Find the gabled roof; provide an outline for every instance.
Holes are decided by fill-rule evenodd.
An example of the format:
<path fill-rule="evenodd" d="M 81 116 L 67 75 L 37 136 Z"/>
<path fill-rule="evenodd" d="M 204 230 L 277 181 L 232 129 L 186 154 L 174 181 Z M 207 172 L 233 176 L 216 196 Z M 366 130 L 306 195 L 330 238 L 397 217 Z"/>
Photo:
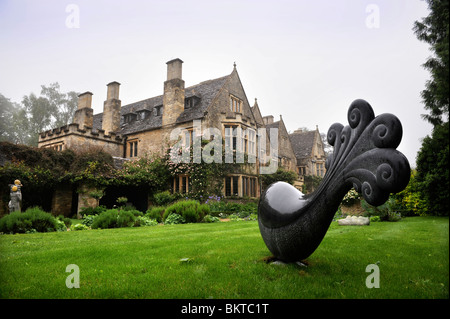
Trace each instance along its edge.
<path fill-rule="evenodd" d="M 290 141 L 297 159 L 301 159 L 310 157 L 313 149 L 316 131 L 297 132 L 289 135 Z"/>
<path fill-rule="evenodd" d="M 273 128 L 277 128 L 279 132 L 279 137 L 281 132 L 282 135 L 289 135 L 281 115 L 280 114 L 280 119 L 281 120 L 266 124 L 265 125 L 268 136 L 270 136 L 270 129 Z"/>
<path fill-rule="evenodd" d="M 148 130 L 159 128 L 162 126 L 162 115 L 157 116 L 155 108 L 163 105 L 163 95 L 158 96 L 154 97 L 137 102 L 125 105 L 121 107 L 121 121 L 120 125 L 121 129 L 119 134 L 125 135 Z M 207 81 L 205 81 L 195 85 L 185 88 L 185 99 L 195 97 L 199 98 L 197 103 L 194 107 L 186 108 L 178 118 L 176 122 L 181 123 L 203 118 L 207 109 L 230 75 Z M 123 114 L 134 113 L 142 110 L 147 110 L 151 112 L 145 119 L 133 121 L 129 123 L 124 123 Z M 102 125 L 102 119 L 103 113 L 94 114 L 93 129 L 96 130 L 101 129 Z"/>
<path fill-rule="evenodd" d="M 257 102 L 257 100 L 255 97 L 255 102 L 253 106 L 251 107 L 250 108 L 252 112 L 256 122 L 258 126 L 264 126 L 264 121 L 261 112 L 259 108 L 259 106 Z"/>
<path fill-rule="evenodd" d="M 277 121 L 272 123 L 266 124 L 265 125 L 266 129 L 275 128 L 279 128 L 280 122 L 281 121 Z"/>

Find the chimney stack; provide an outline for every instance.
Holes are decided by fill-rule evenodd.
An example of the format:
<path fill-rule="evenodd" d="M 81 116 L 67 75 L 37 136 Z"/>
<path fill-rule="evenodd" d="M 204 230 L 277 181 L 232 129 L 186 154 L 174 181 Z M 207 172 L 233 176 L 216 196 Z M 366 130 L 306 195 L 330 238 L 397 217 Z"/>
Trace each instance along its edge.
<path fill-rule="evenodd" d="M 182 79 L 182 65 L 183 61 L 181 59 L 177 58 L 166 63 L 167 65 L 167 81 L 169 81 L 175 79 Z"/>
<path fill-rule="evenodd" d="M 263 119 L 263 121 L 265 125 L 272 124 L 274 120 L 274 117 L 271 115 L 267 115 L 269 116 L 264 116 Z"/>
<path fill-rule="evenodd" d="M 185 83 L 182 79 L 182 65 L 183 61 L 178 58 L 167 62 L 167 81 L 164 82 L 163 109 L 162 120 L 162 126 L 173 124 L 176 122 L 177 118 L 181 115 L 184 110 L 185 98 Z"/>
<path fill-rule="evenodd" d="M 92 92 L 86 92 L 78 95 L 78 107 L 75 112 L 73 122 L 79 125 L 80 128 L 88 127 L 92 128 L 93 124 L 93 119 L 92 98 Z"/>
<path fill-rule="evenodd" d="M 105 135 L 109 135 L 110 132 L 117 132 L 120 128 L 120 118 L 121 102 L 119 99 L 119 91 L 120 83 L 114 81 L 108 84 L 107 85 L 108 89 L 107 90 L 107 98 L 104 104 L 103 114 L 102 121 L 102 128 L 105 132 Z"/>
<path fill-rule="evenodd" d="M 94 95 L 90 92 L 86 92 L 79 95 L 78 96 L 78 110 L 85 108 L 91 108 L 92 104 L 92 95 Z"/>

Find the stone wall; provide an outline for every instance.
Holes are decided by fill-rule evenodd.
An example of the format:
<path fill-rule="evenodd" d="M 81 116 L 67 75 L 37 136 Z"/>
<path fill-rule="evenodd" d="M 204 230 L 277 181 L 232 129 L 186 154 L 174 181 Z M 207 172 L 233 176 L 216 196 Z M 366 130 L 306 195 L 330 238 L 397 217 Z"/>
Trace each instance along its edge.
<path fill-rule="evenodd" d="M 104 189 L 99 189 L 91 186 L 85 185 L 81 185 L 78 189 L 77 191 L 78 195 L 78 203 L 77 214 L 78 218 L 81 218 L 80 211 L 84 208 L 90 207 L 94 208 L 98 206 L 99 200 L 92 195 L 92 193 L 100 191 L 104 191 Z"/>
<path fill-rule="evenodd" d="M 78 124 L 73 123 L 59 128 L 44 132 L 39 135 L 38 147 L 55 147 L 60 145 L 62 146 L 58 150 L 70 149 L 79 150 L 83 150 L 92 147 L 99 147 L 113 156 L 122 157 L 123 155 L 123 138 L 113 133 L 106 135 L 103 130 L 93 131 L 89 128 L 82 129 Z"/>
<path fill-rule="evenodd" d="M 51 210 L 52 214 L 56 216 L 60 215 L 64 215 L 64 217 L 72 217 L 72 203 L 73 193 L 71 185 L 60 185 L 54 192 L 52 200 Z"/>

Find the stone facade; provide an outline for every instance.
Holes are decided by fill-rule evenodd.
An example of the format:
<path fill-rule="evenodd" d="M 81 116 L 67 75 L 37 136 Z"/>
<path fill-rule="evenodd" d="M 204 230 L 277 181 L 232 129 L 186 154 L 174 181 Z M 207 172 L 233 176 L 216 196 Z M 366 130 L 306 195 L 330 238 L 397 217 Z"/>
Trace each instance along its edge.
<path fill-rule="evenodd" d="M 281 115 L 280 116 L 280 120 L 276 122 L 273 122 L 274 117 L 271 115 L 263 117 L 266 129 L 274 128 L 278 129 L 278 165 L 284 169 L 288 171 L 296 171 L 296 157 L 292 145 L 290 141 L 289 134 L 287 130 Z"/>
<path fill-rule="evenodd" d="M 121 102 L 119 99 L 119 89 L 120 83 L 116 82 L 112 82 L 107 85 L 108 88 L 107 93 L 107 98 L 104 104 L 103 115 L 102 128 L 106 135 L 113 133 L 118 132 L 120 128 L 120 120 Z"/>
<path fill-rule="evenodd" d="M 317 126 L 315 131 L 303 131 L 300 129 L 289 135 L 289 137 L 295 153 L 297 161 L 297 173 L 301 176 L 305 176 L 310 175 L 323 177 L 326 172 L 325 164 L 326 160 L 326 155 L 324 149 L 323 141 L 322 140 Z"/>
<path fill-rule="evenodd" d="M 281 116 L 279 121 L 273 123 L 273 117 L 263 117 L 256 99 L 254 105 L 250 105 L 235 65 L 231 73 L 223 77 L 206 81 L 186 88 L 182 75 L 182 62 L 179 58 L 167 62 L 167 78 L 162 95 L 122 106 L 119 96 L 119 82 L 112 82 L 107 85 L 107 95 L 102 113 L 93 115 L 91 103 L 93 94 L 89 92 L 81 94 L 73 123 L 65 126 L 41 133 L 39 137 L 39 147 L 51 147 L 58 150 L 69 148 L 76 149 L 84 149 L 91 146 L 100 147 L 113 156 L 132 160 L 149 153 L 163 153 L 180 138 L 189 145 L 194 129 L 194 123 L 200 123 L 202 129 L 211 128 L 220 133 L 222 140 L 236 152 L 240 150 L 255 160 L 252 164 L 239 165 L 234 173 L 225 179 L 223 192 L 225 196 L 239 196 L 258 197 L 260 193 L 260 162 L 265 163 L 269 159 L 276 162 L 285 169 L 297 172 L 299 160 Z M 265 134 L 265 143 L 261 143 L 258 133 L 261 129 L 268 132 L 270 128 L 278 128 L 278 158 L 271 158 L 269 134 Z M 80 192 L 79 208 L 94 205 Z M 174 191 L 181 191 L 175 186 L 182 184 L 184 177 L 180 177 L 179 184 L 174 180 Z M 175 129 L 179 129 L 182 133 L 174 139 L 171 138 Z M 236 132 L 243 132 L 239 137 Z M 266 148 L 259 148 L 264 144 Z M 90 202 L 84 205 L 84 201 Z"/>
<path fill-rule="evenodd" d="M 78 123 L 73 123 L 68 125 L 41 133 L 39 137 L 38 147 L 47 147 L 59 150 L 69 149 L 82 150 L 91 147 L 98 147 L 109 153 L 113 156 L 122 157 L 123 153 L 124 141 L 123 137 L 112 132 L 107 136 L 103 130 L 98 130 L 94 131 L 91 127 L 85 127 L 83 130 Z"/>
<path fill-rule="evenodd" d="M 92 128 L 93 124 L 93 111 L 91 107 L 92 101 L 92 95 L 94 95 L 90 92 L 86 92 L 81 94 L 78 96 L 78 107 L 74 115 L 74 123 L 77 123 L 81 129 L 84 129 L 85 127 Z"/>

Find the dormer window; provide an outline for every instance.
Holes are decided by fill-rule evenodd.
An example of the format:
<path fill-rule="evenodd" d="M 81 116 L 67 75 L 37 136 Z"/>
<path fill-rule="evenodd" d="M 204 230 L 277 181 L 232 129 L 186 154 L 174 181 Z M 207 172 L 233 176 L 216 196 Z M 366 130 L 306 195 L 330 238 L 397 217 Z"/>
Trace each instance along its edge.
<path fill-rule="evenodd" d="M 161 105 L 157 106 L 155 108 L 155 115 L 157 116 L 161 116 L 162 114 L 162 110 L 163 106 Z"/>
<path fill-rule="evenodd" d="M 191 108 L 194 106 L 193 103 L 194 105 L 193 101 L 194 103 L 193 99 L 189 98 L 186 98 L 185 101 L 185 109 Z"/>
<path fill-rule="evenodd" d="M 128 113 L 124 115 L 124 123 L 129 123 L 136 120 L 137 116 L 137 114 L 135 113 Z"/>
<path fill-rule="evenodd" d="M 232 112 L 236 112 L 240 113 L 241 112 L 242 100 L 241 100 L 234 96 L 230 95 L 230 111 Z"/>
<path fill-rule="evenodd" d="M 189 97 L 185 99 L 185 109 L 191 108 L 196 106 L 199 103 L 197 102 L 201 99 L 197 96 L 196 95 Z"/>
<path fill-rule="evenodd" d="M 141 110 L 137 112 L 138 116 L 139 121 L 140 120 L 143 120 L 149 117 L 149 116 L 151 112 L 148 110 Z"/>

